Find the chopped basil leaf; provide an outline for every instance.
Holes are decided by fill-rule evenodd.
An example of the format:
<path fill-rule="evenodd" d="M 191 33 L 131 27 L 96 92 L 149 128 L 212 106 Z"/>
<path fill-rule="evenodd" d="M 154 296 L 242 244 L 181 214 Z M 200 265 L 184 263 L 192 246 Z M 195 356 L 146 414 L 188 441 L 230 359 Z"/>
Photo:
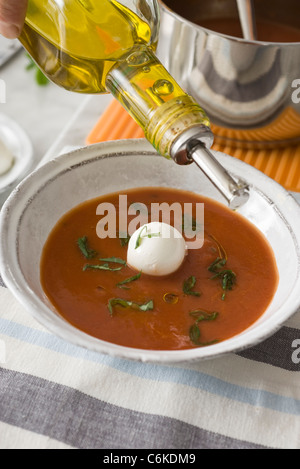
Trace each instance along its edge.
<path fill-rule="evenodd" d="M 201 342 L 200 339 L 200 330 L 197 324 L 193 324 L 190 328 L 189 333 L 190 340 L 196 345 L 200 347 L 203 346 L 208 346 L 214 344 L 218 342 L 218 340 L 214 340 L 207 342 Z"/>
<path fill-rule="evenodd" d="M 124 280 L 117 283 L 116 285 L 121 288 L 124 288 L 123 285 L 129 283 L 138 279 L 141 277 L 141 272 L 139 272 L 139 273 L 135 275 L 125 279 Z"/>
<path fill-rule="evenodd" d="M 154 233 L 147 233 L 147 226 L 144 226 L 140 231 L 138 237 L 136 241 L 135 249 L 136 249 L 140 246 L 141 242 L 142 239 L 145 238 L 160 237 L 161 233 L 160 232 Z M 146 229 L 146 235 L 142 236 L 142 234 L 145 229 Z"/>
<path fill-rule="evenodd" d="M 221 269 L 226 263 L 226 259 L 224 258 L 217 257 L 215 261 L 213 263 L 212 262 L 208 268 L 209 271 L 214 273 L 218 272 L 218 269 Z"/>
<path fill-rule="evenodd" d="M 123 233 L 119 232 L 119 236 L 120 242 L 122 247 L 126 246 L 129 242 L 130 238 L 130 235 Z M 125 234 L 125 236 L 121 236 L 124 234 Z"/>
<path fill-rule="evenodd" d="M 140 246 L 141 242 L 141 236 L 142 232 L 146 229 L 147 232 L 147 227 L 145 226 L 142 228 L 141 229 L 139 233 L 136 241 L 135 248 L 136 249 Z"/>
<path fill-rule="evenodd" d="M 137 310 L 141 311 L 145 311 L 152 310 L 154 306 L 153 301 L 151 300 L 143 304 L 139 304 L 139 303 L 133 301 L 129 301 L 121 298 L 113 298 L 109 300 L 108 304 L 108 308 L 111 315 L 113 315 L 113 308 L 115 305 L 119 305 L 125 308 L 130 307 Z"/>
<path fill-rule="evenodd" d="M 149 300 L 151 301 L 145 303 L 141 305 L 138 305 L 138 309 L 142 311 L 144 311 L 153 310 L 154 304 L 153 305 L 153 300 Z"/>
<path fill-rule="evenodd" d="M 192 317 L 196 320 L 194 324 L 190 327 L 189 334 L 190 339 L 195 345 L 199 346 L 203 346 L 210 345 L 219 341 L 216 340 L 205 343 L 200 341 L 200 330 L 198 324 L 199 322 L 204 321 L 211 321 L 216 319 L 219 313 L 214 311 L 210 312 L 209 312 L 205 310 L 197 309 L 199 310 L 194 310 L 189 313 L 191 317 Z"/>
<path fill-rule="evenodd" d="M 214 320 L 218 317 L 219 313 L 215 311 L 211 312 L 209 312 L 202 310 L 199 309 L 199 310 L 190 311 L 189 315 L 196 319 L 196 323 L 203 321 L 209 321 Z"/>
<path fill-rule="evenodd" d="M 200 337 L 200 330 L 197 324 L 193 324 L 190 328 L 189 333 L 190 338 L 193 343 L 198 344 Z"/>
<path fill-rule="evenodd" d="M 84 257 L 88 259 L 92 258 L 96 256 L 97 252 L 89 247 L 88 245 L 88 241 L 86 236 L 85 236 L 83 237 L 82 237 L 77 240 L 77 244 L 81 252 L 84 256 Z"/>
<path fill-rule="evenodd" d="M 126 265 L 126 261 L 120 258 L 114 257 L 110 257 L 108 258 L 101 258 L 98 260 L 106 262 L 118 263 L 121 264 Z"/>
<path fill-rule="evenodd" d="M 95 269 L 109 271 L 118 271 L 122 269 L 122 267 L 111 268 L 107 263 L 99 265 L 86 264 L 83 268 L 84 271 L 88 269 Z"/>
<path fill-rule="evenodd" d="M 194 287 L 196 283 L 196 279 L 195 276 L 191 276 L 183 282 L 183 292 L 187 295 L 200 296 L 201 294 L 202 293 L 192 290 Z"/>
<path fill-rule="evenodd" d="M 215 274 L 210 278 L 213 279 L 219 278 L 221 282 L 223 292 L 222 297 L 221 297 L 223 301 L 225 299 L 226 291 L 228 290 L 232 290 L 233 287 L 236 280 L 236 275 L 232 270 L 228 269 L 223 269 L 223 268 L 227 261 L 227 259 L 218 257 L 207 269 Z"/>

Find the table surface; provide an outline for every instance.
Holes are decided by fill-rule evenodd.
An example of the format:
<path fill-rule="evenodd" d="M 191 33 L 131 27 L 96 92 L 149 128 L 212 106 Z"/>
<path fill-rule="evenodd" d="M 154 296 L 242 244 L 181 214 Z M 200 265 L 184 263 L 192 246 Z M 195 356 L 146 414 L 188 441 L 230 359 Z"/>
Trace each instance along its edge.
<path fill-rule="evenodd" d="M 95 353 L 65 342 L 48 332 L 30 316 L 7 289 L 2 284 L 0 291 L 0 446 L 4 449 L 31 448 L 52 449 L 91 448 L 114 449 L 162 449 L 195 450 L 204 448 L 219 449 L 300 448 L 300 351 L 300 311 L 296 312 L 277 333 L 262 343 L 245 351 L 202 362 L 167 366 L 129 361 Z M 0 78 L 6 82 L 6 103 L 1 103 L 1 112 L 12 118 L 25 130 L 33 145 L 34 157 L 31 169 L 67 149 L 84 145 L 86 136 L 111 99 L 109 95 L 90 97 L 70 93 L 51 84 L 41 88 L 36 84 L 32 71 L 26 69 L 27 59 L 22 51 L 0 70 Z M 8 195 L 9 191 L 0 197 L 1 204 Z"/>

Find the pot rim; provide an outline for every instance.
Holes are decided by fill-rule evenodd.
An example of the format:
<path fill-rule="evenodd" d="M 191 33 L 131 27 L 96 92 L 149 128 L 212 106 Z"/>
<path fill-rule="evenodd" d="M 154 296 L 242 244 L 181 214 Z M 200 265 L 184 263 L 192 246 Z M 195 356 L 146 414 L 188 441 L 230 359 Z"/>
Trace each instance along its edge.
<path fill-rule="evenodd" d="M 173 10 L 161 0 L 157 0 L 161 5 L 163 11 L 165 11 L 173 17 L 183 23 L 187 23 L 188 24 L 197 30 L 205 31 L 210 34 L 216 35 L 232 41 L 240 43 L 251 44 L 261 46 L 274 46 L 287 47 L 300 46 L 300 42 L 274 42 L 268 41 L 250 40 L 229 35 L 212 30 L 196 24 L 177 13 Z"/>

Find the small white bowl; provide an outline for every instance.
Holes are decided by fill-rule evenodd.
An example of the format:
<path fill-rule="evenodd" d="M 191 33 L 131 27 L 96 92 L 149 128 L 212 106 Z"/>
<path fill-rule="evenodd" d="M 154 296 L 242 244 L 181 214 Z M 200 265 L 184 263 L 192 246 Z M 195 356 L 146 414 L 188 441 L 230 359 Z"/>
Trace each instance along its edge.
<path fill-rule="evenodd" d="M 33 162 L 33 149 L 32 144 L 26 132 L 13 120 L 8 117 L 4 114 L 0 114 L 0 139 L 8 150 L 12 155 L 14 159 L 14 162 L 11 168 L 5 173 L 0 176 L 0 194 L 18 183 L 25 174 L 28 173 Z"/>
<path fill-rule="evenodd" d="M 279 275 L 278 289 L 271 303 L 265 312 L 250 328 L 227 340 L 210 346 L 179 351 L 156 351 L 128 348 L 96 339 L 75 328 L 58 315 L 46 299 L 41 287 L 39 266 L 42 249 L 49 233 L 61 216 L 78 204 L 104 194 L 135 187 L 150 186 L 175 187 L 196 192 L 223 202 L 219 193 L 195 165 L 180 166 L 157 155 L 149 143 L 143 140 L 126 140 L 98 144 L 68 153 L 46 164 L 29 175 L 12 193 L 3 207 L 0 218 L 0 252 L 1 274 L 6 285 L 32 316 L 53 333 L 69 342 L 96 351 L 124 358 L 163 363 L 172 363 L 211 358 L 252 346 L 265 339 L 273 333 L 296 311 L 300 304 L 300 207 L 291 195 L 279 185 L 254 168 L 236 159 L 221 153 L 216 153 L 217 157 L 230 173 L 248 181 L 251 192 L 249 201 L 238 211 L 259 228 L 269 241 L 275 254 Z"/>

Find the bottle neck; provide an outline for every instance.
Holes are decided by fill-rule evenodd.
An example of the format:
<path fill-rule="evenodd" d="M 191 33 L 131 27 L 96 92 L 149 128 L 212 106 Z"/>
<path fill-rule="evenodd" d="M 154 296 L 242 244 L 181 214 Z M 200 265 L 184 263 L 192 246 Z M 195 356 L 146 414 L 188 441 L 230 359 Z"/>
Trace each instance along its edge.
<path fill-rule="evenodd" d="M 170 158 L 172 145 L 180 135 L 190 128 L 196 126 L 202 126 L 206 133 L 209 132 L 210 124 L 206 114 L 193 98 L 185 93 L 159 61 L 150 48 L 143 46 L 139 46 L 109 71 L 106 81 L 106 88 L 123 106 L 133 118 L 143 129 L 145 136 L 161 155 Z"/>

